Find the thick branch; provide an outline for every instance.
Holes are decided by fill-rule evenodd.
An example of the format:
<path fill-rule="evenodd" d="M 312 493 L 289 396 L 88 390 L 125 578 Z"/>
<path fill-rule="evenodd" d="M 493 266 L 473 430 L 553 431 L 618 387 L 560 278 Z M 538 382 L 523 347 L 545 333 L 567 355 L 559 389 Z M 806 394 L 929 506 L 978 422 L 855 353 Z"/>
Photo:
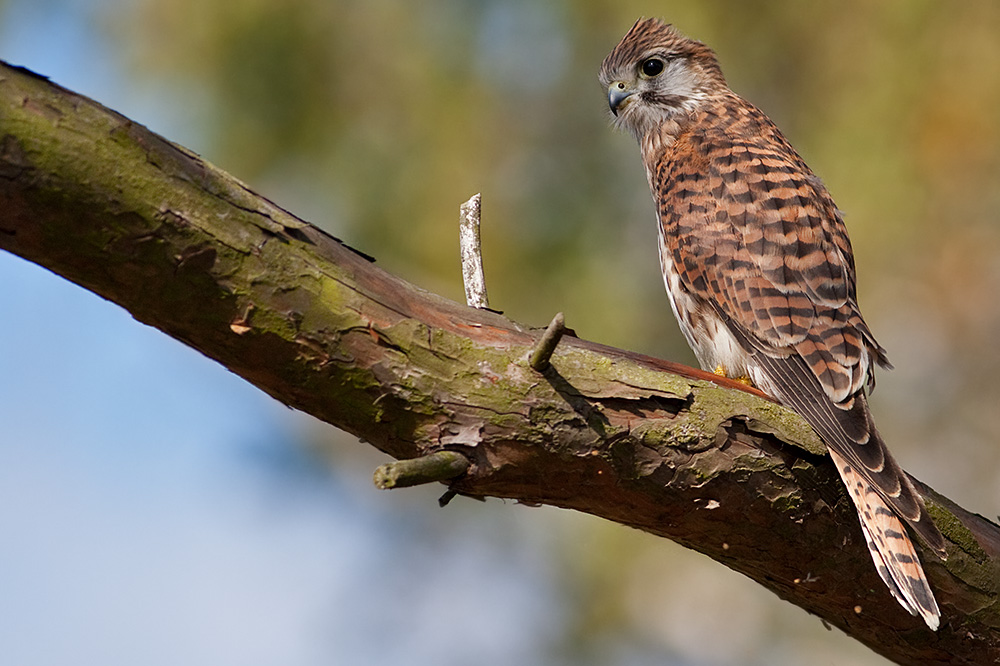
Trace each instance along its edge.
<path fill-rule="evenodd" d="M 505 497 L 577 509 L 676 540 L 744 573 L 782 597 L 834 624 L 900 664 L 993 663 L 1000 660 L 998 593 L 1000 528 L 927 490 L 930 508 L 950 543 L 947 563 L 921 553 L 943 611 L 943 626 L 935 635 L 895 604 L 874 572 L 849 502 L 815 434 L 796 416 L 761 397 L 704 373 L 565 336 L 542 374 L 527 366 L 538 335 L 493 312 L 477 310 L 431 295 L 377 268 L 365 257 L 264 199 L 215 167 L 115 113 L 18 68 L 0 67 L 0 247 L 33 261 L 127 308 L 137 318 L 196 348 L 283 402 L 360 436 L 394 458 L 409 459 L 446 449 L 462 453 L 472 464 L 450 487 L 467 495 Z"/>

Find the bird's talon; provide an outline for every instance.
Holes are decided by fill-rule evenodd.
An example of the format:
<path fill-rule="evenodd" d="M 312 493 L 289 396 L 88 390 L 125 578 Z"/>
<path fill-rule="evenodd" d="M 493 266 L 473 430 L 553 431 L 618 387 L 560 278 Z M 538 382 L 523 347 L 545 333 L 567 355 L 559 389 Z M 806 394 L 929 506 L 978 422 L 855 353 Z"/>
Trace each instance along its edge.
<path fill-rule="evenodd" d="M 733 378 L 728 375 L 722 364 L 718 364 L 713 371 L 715 375 L 735 381 L 745 385 L 751 388 L 756 388 L 752 380 L 749 376 L 745 375 Z"/>

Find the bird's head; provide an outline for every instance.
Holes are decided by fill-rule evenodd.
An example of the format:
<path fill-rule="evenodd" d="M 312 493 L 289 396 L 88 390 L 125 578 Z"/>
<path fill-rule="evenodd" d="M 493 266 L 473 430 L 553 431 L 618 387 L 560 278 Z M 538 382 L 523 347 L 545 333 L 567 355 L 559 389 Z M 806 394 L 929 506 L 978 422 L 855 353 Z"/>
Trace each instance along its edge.
<path fill-rule="evenodd" d="M 610 108 L 617 126 L 628 129 L 640 140 L 650 131 L 695 110 L 708 98 L 729 91 L 713 51 L 700 42 L 687 38 L 672 26 L 655 19 L 640 19 L 605 59 L 600 70 L 600 81 L 607 91 Z"/>

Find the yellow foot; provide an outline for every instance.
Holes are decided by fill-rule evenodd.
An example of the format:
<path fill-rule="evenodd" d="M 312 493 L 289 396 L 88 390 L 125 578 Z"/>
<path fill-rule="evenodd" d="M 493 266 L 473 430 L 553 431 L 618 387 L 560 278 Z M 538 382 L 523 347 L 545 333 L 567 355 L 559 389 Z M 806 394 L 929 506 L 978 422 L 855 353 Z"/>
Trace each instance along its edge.
<path fill-rule="evenodd" d="M 724 378 L 728 378 L 752 388 L 756 388 L 753 383 L 750 377 L 745 375 L 739 377 L 733 378 L 728 377 L 728 375 L 724 367 L 720 364 L 714 369 L 713 373 Z"/>

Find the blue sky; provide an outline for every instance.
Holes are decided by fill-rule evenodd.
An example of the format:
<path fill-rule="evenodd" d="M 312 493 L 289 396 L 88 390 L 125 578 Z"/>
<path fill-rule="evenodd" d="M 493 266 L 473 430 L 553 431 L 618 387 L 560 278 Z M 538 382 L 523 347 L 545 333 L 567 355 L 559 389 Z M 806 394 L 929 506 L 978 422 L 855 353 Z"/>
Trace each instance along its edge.
<path fill-rule="evenodd" d="M 461 664 L 474 652 L 480 664 L 529 663 L 555 629 L 544 558 L 537 545 L 546 537 L 498 541 L 496 523 L 459 534 L 442 528 L 446 520 L 433 503 L 440 489 L 380 493 L 371 488 L 368 463 L 325 473 L 294 443 L 320 426 L 290 411 L 218 365 L 155 330 L 135 322 L 126 311 L 22 259 L 0 252 L 0 507 L 0 662 L 10 664 L 342 664 L 391 662 Z M 0 58 L 27 67 L 198 150 L 198 133 L 166 91 L 147 84 L 137 93 L 116 60 L 120 57 L 95 29 L 91 15 L 97 3 L 45 1 L 12 2 L 0 19 Z M 527 510 L 493 509 L 491 518 L 522 534 L 546 529 L 536 521 L 524 521 Z M 453 600 L 457 590 L 474 590 L 495 602 L 471 615 Z"/>

